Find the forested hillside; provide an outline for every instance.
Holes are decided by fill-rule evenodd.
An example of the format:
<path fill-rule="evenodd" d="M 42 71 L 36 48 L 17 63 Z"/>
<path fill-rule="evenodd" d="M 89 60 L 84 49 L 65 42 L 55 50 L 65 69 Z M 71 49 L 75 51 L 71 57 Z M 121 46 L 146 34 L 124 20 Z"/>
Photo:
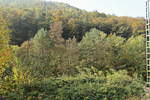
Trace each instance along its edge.
<path fill-rule="evenodd" d="M 96 11 L 90 12 L 73 7 L 67 4 L 54 2 L 49 2 L 38 0 L 1 0 L 0 3 L 0 97 L 10 100 L 141 100 L 144 95 L 144 85 L 146 76 L 145 71 L 145 55 L 144 18 L 120 17 L 103 13 Z"/>

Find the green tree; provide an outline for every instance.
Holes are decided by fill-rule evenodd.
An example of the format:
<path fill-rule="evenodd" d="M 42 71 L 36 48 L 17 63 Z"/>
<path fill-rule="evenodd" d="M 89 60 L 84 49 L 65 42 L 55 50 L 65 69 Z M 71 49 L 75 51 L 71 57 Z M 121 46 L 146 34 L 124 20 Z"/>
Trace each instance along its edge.
<path fill-rule="evenodd" d="M 49 36 L 48 32 L 42 28 L 42 29 L 39 30 L 32 40 L 24 42 L 20 48 L 19 49 L 17 53 L 17 57 L 21 60 L 21 65 L 26 72 L 30 72 L 32 76 L 32 77 L 41 79 L 45 77 L 49 77 L 51 74 L 51 59 L 52 61 L 51 52 L 51 48 L 53 48 L 53 46 L 54 46 L 52 41 L 50 37 Z"/>
<path fill-rule="evenodd" d="M 121 57 L 122 47 L 124 44 L 125 40 L 126 39 L 120 36 L 115 35 L 117 34 L 112 34 L 108 35 L 105 42 L 108 44 L 109 44 L 111 53 L 113 54 L 111 55 L 113 59 L 112 60 L 112 64 L 113 68 L 118 69 L 121 65 L 120 66 L 121 62 Z"/>
<path fill-rule="evenodd" d="M 48 51 L 52 46 L 53 48 L 52 40 L 49 36 L 48 32 L 42 28 L 43 29 L 40 29 L 34 37 L 33 39 L 33 43 L 35 50 L 36 51 L 41 53 L 42 54 L 46 51 Z"/>
<path fill-rule="evenodd" d="M 145 67 L 145 48 L 144 37 L 143 35 L 139 35 L 139 36 L 129 38 L 122 48 L 122 58 L 121 56 L 122 60 L 122 63 L 129 72 L 130 74 L 137 73 L 139 74 L 137 75 L 142 75 L 143 71 L 144 73 Z"/>
<path fill-rule="evenodd" d="M 99 70 L 103 70 L 108 68 L 108 66 L 110 67 L 112 63 L 112 54 L 111 47 L 109 43 L 105 42 L 106 40 L 106 34 L 101 31 L 100 31 L 96 29 L 91 29 L 90 32 L 87 32 L 80 43 L 79 42 L 80 53 L 81 57 L 80 55 L 81 62 L 84 64 L 81 66 L 94 67 L 95 67 L 99 69 Z"/>
<path fill-rule="evenodd" d="M 75 38 L 75 37 L 72 39 L 67 40 L 65 45 L 66 49 L 66 51 L 63 58 L 64 68 L 66 65 L 66 69 L 64 71 L 66 74 L 71 75 L 75 75 L 76 73 L 76 68 L 79 64 L 79 50 L 77 44 L 77 40 Z"/>

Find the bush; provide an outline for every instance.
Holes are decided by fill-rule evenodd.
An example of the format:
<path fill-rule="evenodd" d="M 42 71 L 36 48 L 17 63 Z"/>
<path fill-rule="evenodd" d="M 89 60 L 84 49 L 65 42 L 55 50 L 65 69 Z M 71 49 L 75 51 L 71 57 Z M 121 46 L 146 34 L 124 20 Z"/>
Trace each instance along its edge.
<path fill-rule="evenodd" d="M 34 82 L 30 84 L 24 84 L 20 85 L 20 89 L 23 94 L 22 96 L 23 100 L 48 100 L 127 100 L 125 99 L 131 97 L 135 96 L 139 98 L 141 97 L 144 92 L 142 87 L 143 87 L 142 83 L 136 79 L 134 79 L 129 76 L 128 76 L 126 71 L 121 71 L 117 72 L 112 72 L 114 73 L 106 76 L 106 77 L 103 75 L 96 75 L 98 76 L 91 75 L 81 74 L 75 77 L 64 77 L 66 76 L 59 78 L 53 78 L 39 82 Z M 18 99 L 13 99 L 16 100 Z"/>

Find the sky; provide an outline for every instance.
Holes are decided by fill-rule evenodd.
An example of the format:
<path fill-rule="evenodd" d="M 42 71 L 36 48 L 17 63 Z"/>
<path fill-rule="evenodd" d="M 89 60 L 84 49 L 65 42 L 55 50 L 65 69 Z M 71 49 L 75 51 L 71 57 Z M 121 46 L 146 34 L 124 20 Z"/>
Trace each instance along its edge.
<path fill-rule="evenodd" d="M 113 14 L 118 16 L 122 16 L 139 17 L 145 17 L 145 0 L 49 0 L 47 1 L 52 1 L 63 2 L 78 8 L 83 9 L 89 11 L 96 11 L 103 12 L 107 14 Z"/>

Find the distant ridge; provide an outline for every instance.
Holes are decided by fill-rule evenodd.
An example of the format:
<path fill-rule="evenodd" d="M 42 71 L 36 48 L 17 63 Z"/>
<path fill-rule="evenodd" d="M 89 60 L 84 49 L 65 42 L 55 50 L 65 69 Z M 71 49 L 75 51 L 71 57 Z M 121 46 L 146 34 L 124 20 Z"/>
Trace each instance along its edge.
<path fill-rule="evenodd" d="M 63 7 L 68 8 L 70 8 L 78 10 L 81 10 L 77 8 L 69 5 L 69 4 L 57 2 L 51 1 L 42 1 L 41 3 L 41 0 L 0 0 L 0 6 L 15 7 L 22 7 L 26 8 L 27 7 L 42 6 L 47 6 L 55 8 L 65 8 Z"/>

